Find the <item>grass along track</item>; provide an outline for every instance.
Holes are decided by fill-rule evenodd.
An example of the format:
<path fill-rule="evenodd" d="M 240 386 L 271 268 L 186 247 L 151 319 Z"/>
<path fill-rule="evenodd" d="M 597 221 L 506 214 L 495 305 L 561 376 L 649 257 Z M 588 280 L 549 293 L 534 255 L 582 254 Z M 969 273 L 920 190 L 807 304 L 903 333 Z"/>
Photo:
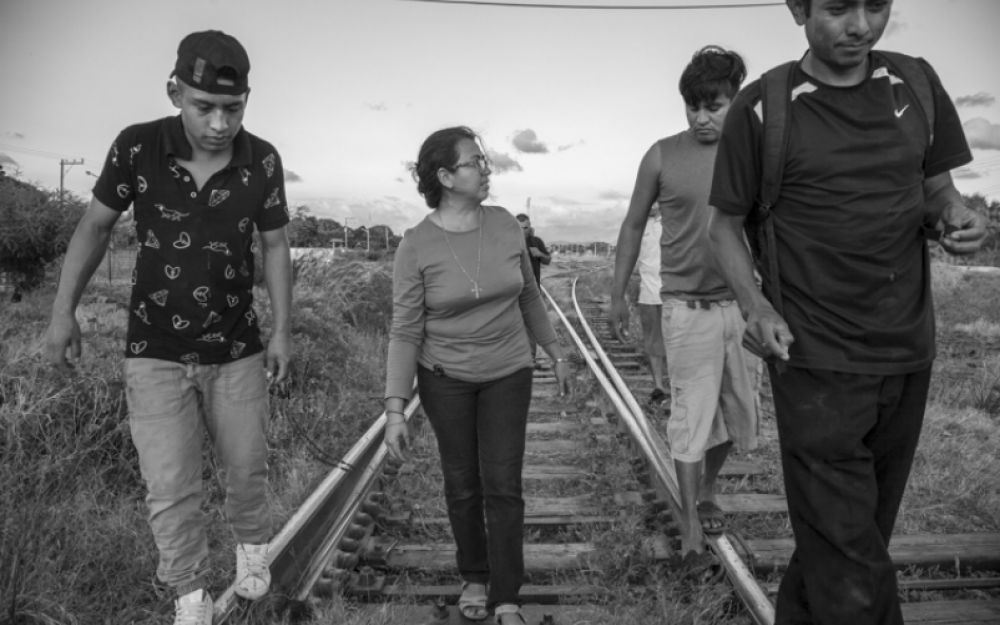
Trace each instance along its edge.
<path fill-rule="evenodd" d="M 536 373 L 524 472 L 526 502 L 525 561 L 528 576 L 522 593 L 529 622 L 660 623 L 753 623 L 720 574 L 692 580 L 672 567 L 671 557 L 678 547 L 672 507 L 647 460 L 641 460 L 625 424 L 604 396 L 593 391 L 594 375 L 578 367 L 576 394 L 568 400 L 555 397 L 553 377 L 545 370 Z M 463 623 L 451 607 L 458 593 L 453 546 L 442 500 L 436 446 L 415 405 L 409 406 L 415 435 L 412 461 L 402 467 L 384 464 L 384 450 L 363 452 L 378 466 L 361 471 L 367 477 L 333 489 L 349 495 L 353 512 L 340 512 L 331 520 L 331 509 L 301 510 L 295 517 L 314 525 L 309 532 L 329 534 L 302 542 L 290 538 L 273 555 L 278 588 L 269 608 L 240 606 L 225 595 L 218 608 L 231 614 L 268 611 L 298 614 L 321 611 L 325 597 L 348 597 L 350 623 Z M 1000 559 L 1000 538 L 994 534 L 901 536 L 894 539 L 893 554 L 902 571 L 901 591 L 908 600 L 903 609 L 908 623 L 995 623 L 1000 613 L 995 570 Z M 779 480 L 754 458 L 737 458 L 728 465 L 720 504 L 731 516 L 739 534 L 727 542 L 760 577 L 762 588 L 771 592 L 792 548 L 780 492 L 754 492 Z M 650 390 L 635 350 L 610 343 L 605 322 L 602 337 L 617 367 L 641 398 Z M 349 455 L 329 480 L 340 481 L 361 465 Z M 600 329 L 604 302 L 591 302 L 584 313 Z M 369 449 L 379 449 L 379 420 L 366 435 Z M 548 281 L 551 292 L 566 291 L 567 276 Z M 649 414 L 654 429 L 662 429 L 662 415 Z M 275 541 L 292 535 L 291 522 Z"/>
<path fill-rule="evenodd" d="M 904 599 L 903 612 L 907 623 L 935 624 L 958 623 L 1000 623 L 1000 533 L 956 533 L 895 535 L 889 550 L 900 573 L 900 592 Z M 745 471 L 725 471 L 719 502 L 730 518 L 730 525 L 737 528 L 733 537 L 747 566 L 756 571 L 769 595 L 773 597 L 777 591 L 777 581 L 795 548 L 786 517 L 787 510 L 783 495 L 777 492 L 756 492 L 752 485 L 763 477 L 764 466 L 737 455 L 727 463 L 747 466 Z M 614 339 L 605 314 L 608 302 L 598 299 L 588 303 L 584 312 L 591 324 L 599 329 L 599 338 L 637 396 L 646 398 L 652 390 L 652 384 L 643 364 L 643 356 L 634 345 L 622 345 Z M 982 342 L 971 348 L 961 341 L 948 346 L 949 350 L 969 351 L 973 356 L 981 356 Z M 762 403 L 763 419 L 772 415 L 769 396 Z M 652 411 L 651 418 L 664 424 L 667 416 L 658 409 Z M 768 537 L 754 537 L 754 532 L 759 529 Z"/>

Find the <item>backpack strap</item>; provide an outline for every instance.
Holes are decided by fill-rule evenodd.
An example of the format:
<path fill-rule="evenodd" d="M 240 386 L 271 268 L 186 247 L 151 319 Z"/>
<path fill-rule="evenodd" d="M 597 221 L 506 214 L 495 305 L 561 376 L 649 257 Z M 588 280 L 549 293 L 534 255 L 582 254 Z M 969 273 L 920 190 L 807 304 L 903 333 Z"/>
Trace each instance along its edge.
<path fill-rule="evenodd" d="M 756 267 L 763 283 L 763 289 L 778 313 L 782 314 L 782 301 L 771 211 L 780 194 L 790 123 L 789 111 L 792 74 L 797 62 L 789 62 L 764 73 L 760 80 L 763 132 L 761 158 L 761 181 L 759 195 L 745 222 L 747 238 Z"/>
<path fill-rule="evenodd" d="M 763 124 L 762 169 L 760 196 L 758 200 L 758 206 L 769 214 L 780 194 L 790 125 L 789 113 L 792 75 L 797 62 L 789 62 L 764 73 L 760 81 Z"/>
<path fill-rule="evenodd" d="M 929 140 L 928 145 L 933 144 L 935 121 L 935 108 L 933 88 L 927 71 L 919 59 L 900 53 L 880 50 L 872 52 L 874 58 L 883 60 L 890 70 L 901 77 L 904 84 L 913 94 L 926 122 Z"/>

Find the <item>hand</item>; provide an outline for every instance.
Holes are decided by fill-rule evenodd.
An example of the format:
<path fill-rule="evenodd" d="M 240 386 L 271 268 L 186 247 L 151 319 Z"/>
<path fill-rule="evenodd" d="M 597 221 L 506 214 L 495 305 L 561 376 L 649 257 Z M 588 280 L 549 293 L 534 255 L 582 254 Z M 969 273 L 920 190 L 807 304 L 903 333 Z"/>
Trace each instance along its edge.
<path fill-rule="evenodd" d="M 986 218 L 981 214 L 962 205 L 951 205 L 942 213 L 941 224 L 943 231 L 939 241 L 941 245 L 948 253 L 959 255 L 970 254 L 979 250 L 985 239 L 987 232 L 987 225 Z"/>
<path fill-rule="evenodd" d="M 611 304 L 608 311 L 608 321 L 611 325 L 612 331 L 619 342 L 625 344 L 630 342 L 630 338 L 628 330 L 629 326 L 629 310 L 624 298 L 618 298 L 612 297 Z"/>
<path fill-rule="evenodd" d="M 72 361 L 67 359 L 67 350 L 72 360 L 78 359 L 82 353 L 81 330 L 74 314 L 63 315 L 59 314 L 53 314 L 45 336 L 47 360 L 52 364 L 61 367 L 72 367 Z"/>
<path fill-rule="evenodd" d="M 531 246 L 533 247 L 528 247 L 529 254 L 533 257 L 541 257 L 545 255 L 536 247 Z"/>
<path fill-rule="evenodd" d="M 388 421 L 385 430 L 384 441 L 391 457 L 400 462 L 405 462 L 410 444 L 410 440 L 408 427 L 406 423 L 402 421 Z"/>
<path fill-rule="evenodd" d="M 568 361 L 564 360 L 555 361 L 553 369 L 556 378 L 559 397 L 567 397 L 571 396 L 571 390 L 570 381 L 571 369 Z"/>
<path fill-rule="evenodd" d="M 271 382 L 277 384 L 282 382 L 288 378 L 290 371 L 290 365 L 292 350 L 292 340 L 289 332 L 278 332 L 273 335 L 269 341 L 266 356 L 266 370 L 271 379 Z"/>
<path fill-rule="evenodd" d="M 789 347 L 794 342 L 794 338 L 784 320 L 769 303 L 750 311 L 747 320 L 747 324 L 742 343 L 745 348 L 765 361 L 770 362 L 777 358 L 786 362 L 789 358 Z"/>

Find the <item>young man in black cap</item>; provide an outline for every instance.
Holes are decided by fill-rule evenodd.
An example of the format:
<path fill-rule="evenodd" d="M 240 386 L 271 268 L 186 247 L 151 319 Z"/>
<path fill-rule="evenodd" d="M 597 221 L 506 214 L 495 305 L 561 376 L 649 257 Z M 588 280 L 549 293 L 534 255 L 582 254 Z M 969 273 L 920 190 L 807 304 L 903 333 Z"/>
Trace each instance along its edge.
<path fill-rule="evenodd" d="M 133 205 L 139 246 L 133 275 L 124 370 L 131 431 L 148 491 L 149 522 L 159 551 L 158 578 L 177 590 L 176 625 L 211 625 L 213 601 L 206 591 L 208 547 L 202 504 L 202 441 L 207 430 L 223 473 L 226 491 L 225 512 L 237 540 L 236 594 L 254 600 L 266 594 L 270 584 L 266 547 L 271 530 L 266 498 L 267 377 L 278 383 L 287 377 L 292 348 L 289 321 L 291 292 L 289 249 L 284 227 L 288 220 L 281 160 L 273 146 L 241 128 L 248 95 L 249 58 L 240 42 L 223 32 L 205 30 L 182 39 L 166 93 L 181 115 L 127 127 L 115 140 L 93 191 L 93 200 L 76 229 L 67 252 L 47 334 L 49 361 L 62 366 L 81 353 L 80 329 L 74 314 L 83 290 L 106 251 L 112 228 L 122 213 Z M 252 233 L 259 231 L 265 280 L 273 314 L 271 337 L 265 352 L 252 302 L 254 270 Z"/>

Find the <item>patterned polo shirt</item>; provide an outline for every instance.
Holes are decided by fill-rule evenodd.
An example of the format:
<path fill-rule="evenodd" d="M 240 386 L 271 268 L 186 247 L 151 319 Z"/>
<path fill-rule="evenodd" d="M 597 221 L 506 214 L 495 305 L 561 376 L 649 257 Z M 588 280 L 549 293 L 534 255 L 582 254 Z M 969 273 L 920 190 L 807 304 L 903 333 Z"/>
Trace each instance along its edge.
<path fill-rule="evenodd" d="M 193 154 L 179 115 L 128 127 L 114 141 L 93 192 L 96 199 L 114 210 L 125 211 L 133 204 L 138 247 L 133 275 L 125 357 L 154 358 L 192 364 L 222 364 L 263 350 L 252 295 L 254 279 L 253 230 L 268 231 L 283 227 L 289 221 L 281 159 L 272 145 L 241 128 L 235 138 L 230 164 L 212 176 L 199 192 L 193 177 L 176 159 L 189 160 Z"/>

